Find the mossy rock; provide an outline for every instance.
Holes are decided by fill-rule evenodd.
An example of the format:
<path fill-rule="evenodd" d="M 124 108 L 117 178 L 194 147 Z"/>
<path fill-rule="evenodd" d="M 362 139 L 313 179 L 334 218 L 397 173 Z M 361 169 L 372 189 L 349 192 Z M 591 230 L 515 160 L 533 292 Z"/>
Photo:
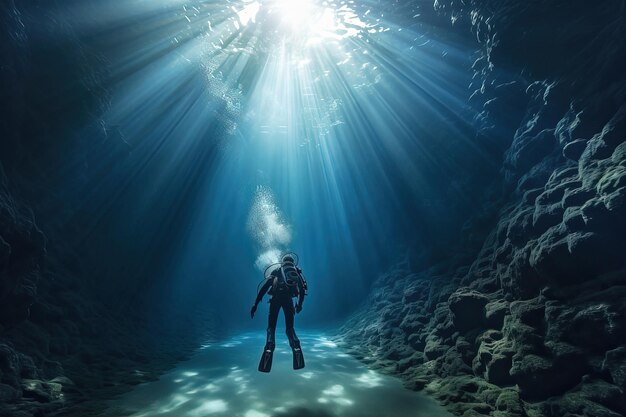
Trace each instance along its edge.
<path fill-rule="evenodd" d="M 504 323 L 504 319 L 507 314 L 509 314 L 509 303 L 504 300 L 495 300 L 485 305 L 485 322 L 488 327 L 494 329 L 501 330 Z"/>
<path fill-rule="evenodd" d="M 524 410 L 522 402 L 520 398 L 518 390 L 514 389 L 508 389 L 502 391 L 498 397 L 495 406 L 496 410 L 508 416 L 524 416 Z"/>
<path fill-rule="evenodd" d="M 521 397 L 525 400 L 542 400 L 549 397 L 562 394 L 577 385 L 580 381 L 584 369 L 586 369 L 586 364 L 575 364 L 564 362 L 555 362 L 549 358 L 539 356 L 534 354 L 520 355 L 519 353 L 513 356 L 513 365 L 511 369 L 511 375 L 519 387 Z"/>
<path fill-rule="evenodd" d="M 477 328 L 483 327 L 485 319 L 485 306 L 488 302 L 488 298 L 479 292 L 467 289 L 461 289 L 451 295 L 448 300 L 449 308 L 452 313 L 452 320 L 456 328 L 462 332 Z"/>

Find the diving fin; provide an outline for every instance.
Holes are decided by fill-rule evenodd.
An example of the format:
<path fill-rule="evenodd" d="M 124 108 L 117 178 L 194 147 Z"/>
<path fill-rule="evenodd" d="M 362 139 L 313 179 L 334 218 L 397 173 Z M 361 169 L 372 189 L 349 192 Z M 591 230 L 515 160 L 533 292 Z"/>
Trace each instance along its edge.
<path fill-rule="evenodd" d="M 293 349 L 292 347 L 293 355 L 293 369 L 296 370 L 301 369 L 305 367 L 305 364 L 303 355 L 302 351 L 300 347 L 294 347 Z"/>
<path fill-rule="evenodd" d="M 260 362 L 259 361 L 258 371 L 266 373 L 269 373 L 271 370 L 273 358 L 273 350 L 267 349 L 266 348 L 263 352 Z"/>

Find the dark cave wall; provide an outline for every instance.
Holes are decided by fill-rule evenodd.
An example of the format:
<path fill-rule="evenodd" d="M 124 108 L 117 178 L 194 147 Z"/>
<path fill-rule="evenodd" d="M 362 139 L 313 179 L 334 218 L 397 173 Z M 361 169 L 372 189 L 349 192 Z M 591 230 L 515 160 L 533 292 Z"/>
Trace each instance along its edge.
<path fill-rule="evenodd" d="M 69 254 L 66 265 L 84 275 L 82 282 L 99 296 L 106 292 L 113 293 L 120 304 L 136 302 L 137 293 L 146 289 L 146 285 L 159 280 L 155 272 L 166 267 L 158 259 L 166 259 L 176 232 L 173 227 L 163 232 L 157 225 L 164 224 L 171 226 L 185 215 L 177 213 L 175 218 L 165 209 L 183 199 L 168 190 L 160 190 L 163 196 L 148 215 L 139 212 L 134 205 L 140 198 L 142 190 L 154 188 L 155 167 L 139 172 L 144 149 L 137 149 L 127 142 L 117 126 L 109 126 L 104 118 L 112 100 L 108 89 L 114 88 L 105 51 L 90 43 L 93 33 L 80 32 L 76 26 L 85 26 L 84 16 L 76 16 L 72 5 L 90 3 L 78 1 L 59 1 L 51 2 L 33 0 L 18 3 L 10 2 L 2 5 L 2 82 L 8 87 L 2 90 L 2 105 L 9 113 L 1 122 L 0 160 L 12 194 L 31 209 L 51 244 L 80 253 L 80 261 Z M 80 263 L 88 265 L 91 270 L 89 274 L 82 272 Z M 97 33 L 99 26 L 94 22 L 92 31 Z M 152 260 L 146 269 L 148 254 Z"/>
<path fill-rule="evenodd" d="M 456 30 L 470 30 L 478 39 L 480 48 L 470 102 L 483 105 L 483 111 L 476 120 L 478 134 L 498 138 L 507 147 L 502 156 L 501 181 L 491 186 L 501 198 L 494 200 L 495 222 L 468 222 L 463 232 L 482 238 L 449 244 L 450 258 L 440 263 L 420 262 L 419 255 L 401 263 L 380 277 L 368 299 L 340 331 L 342 343 L 367 364 L 401 376 L 412 389 L 424 389 L 461 416 L 618 416 L 626 414 L 626 204 L 626 81 L 623 72 L 626 56 L 626 25 L 624 1 L 615 1 L 594 5 L 584 2 L 460 2 L 438 1 L 435 6 L 447 17 L 454 16 Z"/>
<path fill-rule="evenodd" d="M 2 58 L 0 100 L 4 114 L 0 122 L 0 317 L 0 414 L 15 416 L 46 415 L 87 415 L 103 407 L 98 402 L 143 381 L 153 379 L 190 353 L 215 325 L 211 310 L 169 311 L 160 298 L 165 279 L 157 274 L 171 250 L 170 243 L 176 239 L 169 228 L 159 230 L 166 238 L 158 239 L 145 232 L 163 221 L 156 217 L 133 223 L 120 213 L 131 207 L 138 185 L 123 183 L 136 165 L 128 145 L 114 127 L 107 126 L 102 119 L 110 98 L 105 86 L 108 75 L 105 57 L 80 39 L 75 30 L 73 16 L 58 11 L 68 2 L 29 1 L 15 2 L 11 0 L 0 5 L 0 51 Z M 175 197 L 165 193 L 161 205 L 171 205 Z M 131 231 L 137 238 L 126 238 Z"/>

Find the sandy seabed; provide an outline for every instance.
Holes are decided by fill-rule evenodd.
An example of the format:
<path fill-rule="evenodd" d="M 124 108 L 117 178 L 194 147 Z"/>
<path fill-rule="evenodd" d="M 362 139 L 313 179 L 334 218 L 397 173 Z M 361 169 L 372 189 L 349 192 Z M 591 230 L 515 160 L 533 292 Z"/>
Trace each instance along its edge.
<path fill-rule="evenodd" d="M 156 381 L 140 385 L 134 390 L 111 403 L 111 408 L 117 415 L 124 414 L 136 417 L 159 416 L 183 416 L 196 417 L 217 416 L 242 417 L 441 417 L 451 415 L 431 399 L 422 394 L 405 389 L 399 380 L 373 371 L 342 351 L 326 334 L 313 332 L 301 333 L 300 337 L 306 361 L 306 367 L 298 371 L 292 370 L 291 352 L 285 336 L 278 336 L 272 372 L 268 375 L 257 372 L 257 366 L 264 343 L 264 332 L 238 335 L 227 340 L 204 345 L 196 355 Z"/>

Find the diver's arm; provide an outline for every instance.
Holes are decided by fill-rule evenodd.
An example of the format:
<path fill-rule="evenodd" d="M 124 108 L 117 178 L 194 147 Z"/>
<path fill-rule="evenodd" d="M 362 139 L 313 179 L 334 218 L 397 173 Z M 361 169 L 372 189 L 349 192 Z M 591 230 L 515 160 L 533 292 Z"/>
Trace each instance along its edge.
<path fill-rule="evenodd" d="M 304 299 L 308 290 L 306 280 L 304 277 L 300 268 L 297 269 L 299 276 L 300 274 L 300 278 L 298 281 L 298 290 L 299 288 L 298 294 L 299 292 L 298 302 L 296 308 L 297 312 L 301 311 L 303 304 Z"/>
<path fill-rule="evenodd" d="M 304 289 L 302 285 L 299 285 L 299 294 L 298 303 L 301 307 L 302 306 L 305 296 L 306 295 Z"/>
<path fill-rule="evenodd" d="M 257 309 L 258 304 L 260 303 L 263 297 L 270 287 L 272 283 L 272 280 L 268 278 L 257 294 L 254 305 L 252 307 L 250 313 L 252 319 Z"/>
<path fill-rule="evenodd" d="M 272 281 L 269 277 L 261 288 L 258 293 L 254 304 L 256 306 L 260 303 L 263 297 L 270 287 L 272 283 Z"/>

